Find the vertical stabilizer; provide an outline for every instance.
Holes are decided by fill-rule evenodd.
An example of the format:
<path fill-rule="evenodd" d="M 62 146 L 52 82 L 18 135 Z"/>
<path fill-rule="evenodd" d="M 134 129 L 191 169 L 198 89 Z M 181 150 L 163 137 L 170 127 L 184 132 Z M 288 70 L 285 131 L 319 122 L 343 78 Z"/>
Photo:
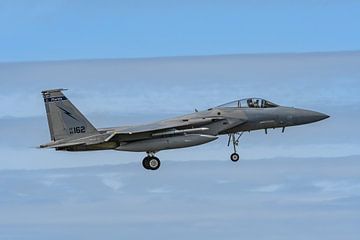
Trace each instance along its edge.
<path fill-rule="evenodd" d="M 50 133 L 52 141 L 55 141 L 67 138 L 79 138 L 89 136 L 98 133 L 96 129 L 84 116 L 67 98 L 62 92 L 67 89 L 54 89 L 48 90 L 41 91 L 44 99 L 46 111 Z"/>

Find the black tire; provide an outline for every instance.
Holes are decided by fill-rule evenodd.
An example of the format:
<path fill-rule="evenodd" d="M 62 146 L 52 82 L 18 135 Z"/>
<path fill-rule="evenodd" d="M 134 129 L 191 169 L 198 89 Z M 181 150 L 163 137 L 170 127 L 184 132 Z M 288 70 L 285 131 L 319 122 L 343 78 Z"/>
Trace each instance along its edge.
<path fill-rule="evenodd" d="M 231 153 L 230 159 L 234 162 L 236 162 L 240 159 L 239 154 L 235 153 L 233 153 L 232 155 Z"/>
<path fill-rule="evenodd" d="M 150 157 L 148 156 L 143 159 L 142 164 L 145 169 L 149 169 L 149 161 Z"/>

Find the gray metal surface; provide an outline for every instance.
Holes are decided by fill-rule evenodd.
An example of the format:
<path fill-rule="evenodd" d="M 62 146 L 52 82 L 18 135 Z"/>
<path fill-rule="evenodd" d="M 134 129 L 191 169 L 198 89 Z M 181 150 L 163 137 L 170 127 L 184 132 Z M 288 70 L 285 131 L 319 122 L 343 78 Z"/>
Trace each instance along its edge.
<path fill-rule="evenodd" d="M 195 146 L 209 142 L 217 139 L 219 135 L 229 134 L 229 138 L 235 139 L 235 134 L 240 132 L 272 128 L 282 128 L 316 122 L 330 117 L 325 114 L 309 110 L 281 106 L 260 98 L 250 98 L 238 100 L 203 111 L 197 111 L 190 114 L 156 122 L 137 126 L 96 129 L 84 116 L 67 98 L 62 92 L 64 89 L 43 90 L 43 95 L 51 138 L 52 142 L 39 146 L 43 148 L 54 148 L 57 150 L 76 151 L 104 150 L 109 149 L 125 151 L 146 152 L 151 155 L 162 150 Z M 235 154 L 238 141 L 233 140 Z"/>

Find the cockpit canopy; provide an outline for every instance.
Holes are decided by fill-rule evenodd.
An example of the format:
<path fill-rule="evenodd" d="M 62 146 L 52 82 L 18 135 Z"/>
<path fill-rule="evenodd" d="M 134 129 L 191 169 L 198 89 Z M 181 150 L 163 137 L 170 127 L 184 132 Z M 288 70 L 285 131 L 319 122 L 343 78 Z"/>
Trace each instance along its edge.
<path fill-rule="evenodd" d="M 232 107 L 235 108 L 269 108 L 278 107 L 279 105 L 273 103 L 267 100 L 266 100 L 259 98 L 246 98 L 248 99 L 243 99 L 234 101 L 218 106 L 218 108 Z"/>

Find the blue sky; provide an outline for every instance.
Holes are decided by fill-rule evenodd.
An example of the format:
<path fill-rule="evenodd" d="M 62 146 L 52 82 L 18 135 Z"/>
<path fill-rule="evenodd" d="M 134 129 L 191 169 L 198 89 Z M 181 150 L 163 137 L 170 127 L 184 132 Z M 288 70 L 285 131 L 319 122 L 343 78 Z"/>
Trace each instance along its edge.
<path fill-rule="evenodd" d="M 360 1 L 202 1 L 81 1 L 59 0 L 10 1 L 0 0 L 0 239 L 101 239 L 105 237 L 123 239 L 147 239 L 151 236 L 161 239 L 237 239 L 241 236 L 247 239 L 359 239 L 360 183 L 360 129 L 356 127 L 360 118 L 360 31 Z M 275 130 L 266 135 L 261 131 L 244 134 L 239 147 L 241 161 L 235 164 L 228 159 L 232 149 L 226 146 L 226 136 L 206 145 L 193 148 L 158 152 L 163 167 L 157 172 L 144 171 L 140 163 L 145 154 L 110 151 L 74 153 L 37 149 L 37 145 L 50 141 L 41 90 L 60 87 L 69 89 L 65 94 L 90 120 L 96 127 L 102 127 L 145 123 L 215 106 L 236 99 L 252 96 L 265 98 L 282 105 L 311 109 L 329 114 L 331 118 L 314 124 L 286 129 L 285 133 Z"/>
<path fill-rule="evenodd" d="M 0 61 L 21 61 L 94 58 L 122 58 L 191 55 L 233 54 L 238 53 L 338 51 L 360 49 L 360 34 L 358 30 L 360 1 L 343 1 L 310 0 L 300 1 L 183 1 L 71 1 L 63 0 L 47 1 L 43 0 L 25 1 L 4 1 L 0 2 L 0 53 Z"/>

